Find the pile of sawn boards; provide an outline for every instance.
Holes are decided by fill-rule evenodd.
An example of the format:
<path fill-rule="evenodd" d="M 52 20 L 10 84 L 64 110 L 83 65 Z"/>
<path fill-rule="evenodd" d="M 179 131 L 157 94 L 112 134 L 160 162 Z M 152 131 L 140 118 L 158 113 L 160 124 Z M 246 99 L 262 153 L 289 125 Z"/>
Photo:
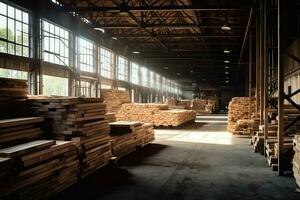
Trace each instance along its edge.
<path fill-rule="evenodd" d="M 299 188 L 300 186 L 300 135 L 295 135 L 293 142 L 293 147 L 295 154 L 294 153 L 293 164 L 293 172 L 296 182 Z"/>
<path fill-rule="evenodd" d="M 28 92 L 28 83 L 26 80 L 12 79 L 4 78 L 0 78 L 0 101 L 6 101 L 10 99 L 16 99 L 18 98 L 22 99 L 23 98 L 27 98 Z"/>
<path fill-rule="evenodd" d="M 72 141 L 76 143 L 79 149 L 81 165 L 81 177 L 84 177 L 88 175 L 104 165 L 110 160 L 111 156 L 109 128 L 109 121 L 105 117 L 106 110 L 105 105 L 100 98 L 90 98 L 68 97 L 62 97 L 58 98 L 52 97 L 36 97 L 31 99 L 35 107 L 34 108 L 37 115 L 45 118 L 47 134 L 51 138 L 67 141 Z"/>
<path fill-rule="evenodd" d="M 127 154 L 135 149 L 135 148 L 140 147 L 154 140 L 154 134 L 153 125 L 150 123 L 133 122 L 125 121 L 119 121 L 111 123 L 110 122 L 111 132 L 111 139 L 112 151 L 113 155 L 117 157 L 121 157 Z"/>
<path fill-rule="evenodd" d="M 43 119 L 41 118 L 36 117 L 32 118 L 21 118 L 5 120 L 0 120 L 0 125 L 1 131 L 0 135 L 2 140 L 0 152 L 0 199 L 37 199 L 48 198 L 63 190 L 77 181 L 77 175 L 79 171 L 79 160 L 77 154 L 76 146 L 71 142 L 48 140 L 40 140 L 42 133 L 40 126 Z M 5 137 L 9 139 L 9 143 L 6 143 Z M 14 136 L 8 136 L 10 132 Z"/>

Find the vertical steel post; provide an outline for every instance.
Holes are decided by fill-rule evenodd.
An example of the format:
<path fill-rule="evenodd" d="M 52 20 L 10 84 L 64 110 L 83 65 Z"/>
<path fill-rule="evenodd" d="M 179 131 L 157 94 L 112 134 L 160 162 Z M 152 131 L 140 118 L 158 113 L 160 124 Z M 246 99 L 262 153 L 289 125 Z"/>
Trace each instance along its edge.
<path fill-rule="evenodd" d="M 264 0 L 261 0 L 260 3 L 260 40 L 260 84 L 261 82 L 260 87 L 260 124 L 262 125 L 264 124 L 263 119 L 264 121 L 264 66 L 263 68 L 264 64 L 263 60 L 264 56 L 263 46 L 264 38 L 264 25 L 263 21 L 264 11 Z"/>
<path fill-rule="evenodd" d="M 278 167 L 278 171 L 279 175 L 283 175 L 284 173 L 283 158 L 283 137 L 284 129 L 283 125 L 284 121 L 284 107 L 283 109 L 284 101 L 284 34 L 283 27 L 284 23 L 283 10 L 283 6 L 284 0 L 278 0 L 278 53 L 278 133 L 277 131 L 278 137 Z"/>
<path fill-rule="evenodd" d="M 249 92 L 249 119 L 251 119 L 251 108 L 252 104 L 251 106 L 252 89 L 252 29 L 250 29 L 249 34 L 249 75 L 248 73 L 249 77 L 248 78 L 249 84 L 248 89 L 249 89 L 248 93 Z"/>
<path fill-rule="evenodd" d="M 256 113 L 259 113 L 260 107 L 260 19 L 259 12 L 256 12 Z"/>

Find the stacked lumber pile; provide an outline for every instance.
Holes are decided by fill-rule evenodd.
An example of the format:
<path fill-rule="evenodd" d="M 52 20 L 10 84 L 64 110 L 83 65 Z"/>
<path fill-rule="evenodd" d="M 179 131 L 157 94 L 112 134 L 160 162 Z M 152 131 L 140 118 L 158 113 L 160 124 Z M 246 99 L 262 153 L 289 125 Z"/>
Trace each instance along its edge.
<path fill-rule="evenodd" d="M 192 109 L 199 113 L 203 113 L 207 111 L 206 110 L 207 100 L 205 99 L 193 99 L 191 103 L 192 105 Z"/>
<path fill-rule="evenodd" d="M 116 122 L 110 123 L 111 131 L 111 145 L 112 151 L 114 156 L 119 157 L 121 157 L 129 153 L 137 148 L 145 145 L 154 140 L 154 134 L 153 125 L 150 123 L 146 123 L 144 124 L 140 122 L 136 121 L 137 122 L 122 121 L 118 121 Z"/>
<path fill-rule="evenodd" d="M 22 99 L 27 98 L 28 92 L 28 82 L 25 80 L 14 79 L 4 78 L 0 78 L 0 101 L 5 101 L 13 99 Z"/>
<path fill-rule="evenodd" d="M 43 118 L 37 117 L 27 117 L 25 118 L 20 118 L 8 119 L 0 120 L 0 148 L 5 148 L 9 146 L 15 145 L 30 141 L 34 139 L 36 139 L 41 136 L 42 132 L 40 126 L 43 121 Z"/>
<path fill-rule="evenodd" d="M 109 123 L 114 122 L 116 121 L 116 117 L 115 113 L 106 113 L 105 115 L 105 119 L 109 121 Z"/>
<path fill-rule="evenodd" d="M 253 132 L 258 130 L 259 122 L 259 121 L 252 119 L 241 119 L 237 120 L 237 121 L 235 125 L 235 133 L 238 133 L 244 135 L 253 135 Z"/>
<path fill-rule="evenodd" d="M 167 98 L 167 101 L 166 102 L 169 107 L 176 107 L 177 105 L 177 99 L 173 98 Z"/>
<path fill-rule="evenodd" d="M 154 120 L 150 123 L 152 123 L 156 126 L 175 126 L 173 127 L 179 126 L 187 122 L 194 121 L 196 117 L 196 112 L 192 110 L 172 109 L 174 110 L 165 110 L 158 112 L 154 114 Z"/>
<path fill-rule="evenodd" d="M 233 97 L 229 104 L 228 117 L 228 123 L 227 130 L 235 134 L 237 133 L 236 128 L 236 124 L 238 120 L 245 119 L 250 119 L 250 115 L 251 117 L 255 111 L 255 101 L 253 98 L 251 101 L 251 110 L 250 107 L 250 101 L 249 97 Z"/>
<path fill-rule="evenodd" d="M 185 109 L 191 109 L 191 105 L 192 101 L 190 100 L 185 99 L 187 100 L 180 100 L 177 102 L 177 106 L 181 106 Z"/>
<path fill-rule="evenodd" d="M 101 99 L 97 98 L 59 97 L 38 97 L 34 98 L 31 98 L 35 107 L 34 109 L 38 116 L 44 117 L 47 124 L 45 128 L 48 132 L 48 137 L 66 141 L 75 141 L 78 147 L 81 161 L 81 177 L 84 177 L 95 171 L 107 163 L 111 159 L 109 128 L 109 120 L 104 119 L 106 111 L 105 106 Z"/>
<path fill-rule="evenodd" d="M 195 112 L 191 110 L 179 110 L 181 109 L 168 110 L 168 106 L 165 104 L 145 104 L 132 103 L 128 104 L 123 104 L 116 116 L 118 121 L 140 121 L 153 124 L 156 126 L 177 126 L 182 124 L 186 122 L 194 120 L 196 116 Z"/>
<path fill-rule="evenodd" d="M 106 108 L 108 112 L 117 112 L 122 104 L 125 103 L 131 103 L 129 91 L 111 90 L 101 90 L 101 99 L 102 97 L 104 101 L 102 101 L 106 104 Z"/>
<path fill-rule="evenodd" d="M 72 142 L 48 140 L 35 140 L 30 142 L 21 144 L 3 149 L 0 149 L 0 166 L 1 170 L 0 181 L 0 198 L 17 199 L 46 199 L 51 197 L 78 181 L 77 175 L 79 171 L 79 160 L 77 154 L 76 147 Z"/>
<path fill-rule="evenodd" d="M 300 186 L 300 135 L 295 135 L 293 142 L 293 149 L 295 153 L 294 156 L 292 164 L 293 162 L 293 171 L 294 177 L 299 188 Z"/>

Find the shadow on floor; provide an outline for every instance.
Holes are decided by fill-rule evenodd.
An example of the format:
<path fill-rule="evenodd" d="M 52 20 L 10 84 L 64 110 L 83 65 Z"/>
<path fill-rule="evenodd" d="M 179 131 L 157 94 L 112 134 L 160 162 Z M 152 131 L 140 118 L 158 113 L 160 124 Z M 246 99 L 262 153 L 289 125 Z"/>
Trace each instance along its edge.
<path fill-rule="evenodd" d="M 151 143 L 146 146 L 135 151 L 123 158 L 119 160 L 117 165 L 120 166 L 135 166 L 142 165 L 145 159 L 149 158 L 154 155 L 160 152 L 169 146 L 160 144 L 152 143 Z"/>

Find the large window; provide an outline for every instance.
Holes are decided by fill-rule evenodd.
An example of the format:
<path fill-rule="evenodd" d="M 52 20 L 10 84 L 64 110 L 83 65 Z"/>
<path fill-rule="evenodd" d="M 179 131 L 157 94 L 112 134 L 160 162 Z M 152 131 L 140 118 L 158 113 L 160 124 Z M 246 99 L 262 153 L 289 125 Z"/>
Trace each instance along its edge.
<path fill-rule="evenodd" d="M 5 69 L 0 68 L 0 77 L 4 78 L 8 78 L 19 79 L 27 80 L 27 77 L 28 73 L 26 72 L 17 70 Z"/>
<path fill-rule="evenodd" d="M 160 90 L 161 88 L 161 76 L 158 74 L 156 74 L 156 89 Z"/>
<path fill-rule="evenodd" d="M 49 62 L 61 65 L 64 65 L 68 66 L 69 64 L 69 33 L 68 31 L 53 24 L 44 20 L 42 20 L 42 32 L 43 56 L 43 60 Z"/>
<path fill-rule="evenodd" d="M 80 95 L 83 96 L 87 97 L 91 97 L 91 83 L 87 81 L 80 81 Z"/>
<path fill-rule="evenodd" d="M 121 56 L 118 56 L 117 74 L 118 81 L 119 80 L 128 81 L 128 60 L 125 58 Z"/>
<path fill-rule="evenodd" d="M 95 72 L 95 45 L 91 42 L 86 39 L 78 37 L 77 40 L 77 58 L 78 66 L 81 71 L 90 72 L 92 73 Z"/>
<path fill-rule="evenodd" d="M 4 3 L 0 2 L 0 52 L 21 56 L 30 57 L 30 44 L 29 29 L 30 31 L 29 15 L 28 13 L 8 5 Z"/>
<path fill-rule="evenodd" d="M 102 76 L 106 78 L 112 79 L 113 77 L 113 53 L 110 51 L 103 48 L 100 48 L 100 72 L 101 76 Z"/>
<path fill-rule="evenodd" d="M 155 88 L 156 81 L 155 77 L 155 73 L 152 71 L 151 70 L 149 74 L 150 76 L 150 86 L 151 88 Z"/>
<path fill-rule="evenodd" d="M 148 69 L 144 67 L 141 67 L 141 74 L 142 82 L 142 86 L 148 87 L 149 86 L 149 82 Z"/>
<path fill-rule="evenodd" d="M 67 78 L 55 77 L 56 76 L 43 75 L 43 94 L 46 95 L 50 95 L 67 96 L 68 94 L 68 80 Z"/>
<path fill-rule="evenodd" d="M 131 83 L 135 84 L 139 84 L 139 67 L 136 63 L 132 63 L 131 68 Z"/>

